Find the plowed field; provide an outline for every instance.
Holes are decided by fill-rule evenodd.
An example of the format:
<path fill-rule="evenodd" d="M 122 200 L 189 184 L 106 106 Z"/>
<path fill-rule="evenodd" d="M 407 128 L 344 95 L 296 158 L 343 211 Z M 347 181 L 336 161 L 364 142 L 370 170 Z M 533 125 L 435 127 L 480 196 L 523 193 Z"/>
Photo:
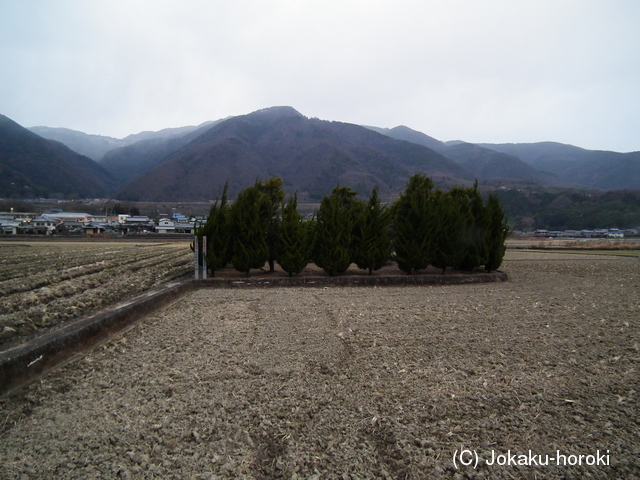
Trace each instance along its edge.
<path fill-rule="evenodd" d="M 445 286 L 199 289 L 104 345 L 0 401 L 0 478 L 81 479 L 275 479 L 627 479 L 640 477 L 640 261 L 635 258 L 508 251 L 503 268 L 510 275 L 507 282 Z"/>
<path fill-rule="evenodd" d="M 55 326 L 61 323 L 96 311 L 123 299 L 140 293 L 152 287 L 188 273 L 192 264 L 192 254 L 186 242 L 160 244 L 156 243 L 102 242 L 97 243 L 69 242 L 26 242 L 0 242 L 0 345 L 16 341 Z"/>

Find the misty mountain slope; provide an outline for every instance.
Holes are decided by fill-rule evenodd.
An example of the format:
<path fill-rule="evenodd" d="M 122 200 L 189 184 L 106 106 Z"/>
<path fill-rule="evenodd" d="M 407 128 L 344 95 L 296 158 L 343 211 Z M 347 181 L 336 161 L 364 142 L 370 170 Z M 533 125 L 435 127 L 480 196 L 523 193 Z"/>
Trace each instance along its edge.
<path fill-rule="evenodd" d="M 367 127 L 388 136 L 428 146 L 473 172 L 480 179 L 488 180 L 500 178 L 509 178 L 520 181 L 532 182 L 547 186 L 579 186 L 606 190 L 629 189 L 640 189 L 640 152 L 624 153 L 588 150 L 570 145 L 553 142 L 544 142 L 525 144 L 497 144 L 479 143 L 475 146 L 511 156 L 512 164 L 506 158 L 492 155 L 469 146 L 460 145 L 471 145 L 461 141 L 441 142 L 422 133 L 403 126 L 390 129 Z M 527 169 L 520 165 L 523 161 L 535 170 Z"/>
<path fill-rule="evenodd" d="M 223 120 L 218 120 L 216 121 L 208 121 L 196 126 L 173 127 L 162 129 L 158 131 L 145 131 L 135 134 L 131 134 L 121 140 L 126 143 L 127 146 L 143 140 L 164 139 L 183 137 L 203 128 L 210 127 Z"/>
<path fill-rule="evenodd" d="M 516 156 L 499 152 L 473 144 L 461 142 L 457 143 L 445 147 L 441 152 L 444 156 L 455 161 L 475 175 L 480 180 L 496 180 L 501 179 L 531 182 L 544 186 L 569 186 L 568 182 L 562 180 L 555 175 L 538 170 Z"/>
<path fill-rule="evenodd" d="M 107 151 L 126 145 L 123 140 L 111 137 L 89 134 L 71 129 L 40 126 L 30 127 L 28 130 L 46 139 L 57 141 L 62 143 L 72 150 L 82 155 L 89 157 L 95 161 L 99 161 Z"/>
<path fill-rule="evenodd" d="M 536 143 L 500 144 L 479 143 L 477 145 L 497 151 L 517 156 L 535 168 L 546 169 L 549 165 L 553 166 L 555 162 L 557 168 L 562 168 L 576 162 L 583 161 L 589 151 L 582 148 L 570 145 L 553 142 L 540 142 Z"/>
<path fill-rule="evenodd" d="M 388 128 L 382 128 L 370 126 L 366 126 L 366 127 L 379 133 L 396 139 L 410 142 L 425 146 L 433 150 L 441 153 L 446 147 L 444 143 L 423 133 L 401 125 L 390 129 Z"/>
<path fill-rule="evenodd" d="M 303 197 L 318 199 L 337 185 L 347 185 L 367 195 L 375 184 L 379 185 L 381 194 L 393 194 L 401 190 L 410 176 L 418 171 L 431 176 L 442 186 L 471 183 L 473 179 L 468 171 L 430 149 L 419 145 L 393 139 L 356 125 L 309 119 L 290 107 L 274 107 L 226 120 L 211 128 L 188 144 L 171 154 L 159 165 L 142 176 L 135 179 L 120 190 L 118 197 L 124 200 L 204 200 L 216 198 L 228 179 L 232 196 L 258 179 L 265 180 L 272 176 L 282 177 L 287 192 L 297 191 Z"/>
<path fill-rule="evenodd" d="M 571 182 L 575 185 L 606 190 L 640 189 L 640 152 L 622 153 L 603 151 L 586 150 L 575 146 L 551 142 L 541 142 L 526 144 L 480 144 L 486 148 L 517 156 L 535 168 L 552 173 L 565 181 Z"/>
<path fill-rule="evenodd" d="M 459 141 L 445 143 L 404 126 L 390 128 L 366 127 L 305 117 L 291 107 L 272 107 L 249 114 L 200 125 L 165 129 L 158 132 L 141 132 L 119 140 L 65 129 L 34 127 L 33 131 L 62 139 L 67 144 L 96 156 L 107 149 L 99 165 L 53 141 L 47 140 L 3 117 L 4 135 L 0 160 L 0 196 L 31 197 L 47 195 L 101 197 L 119 190 L 118 197 L 124 200 L 210 200 L 218 197 L 226 180 L 230 180 L 230 192 L 232 196 L 258 179 L 266 180 L 273 175 L 283 178 L 287 192 L 298 191 L 302 199 L 317 200 L 337 185 L 348 185 L 366 196 L 374 185 L 379 185 L 381 195 L 390 196 L 397 194 L 412 174 L 420 172 L 432 177 L 438 186 L 467 185 L 477 179 L 487 187 L 502 185 L 597 188 L 607 190 L 640 189 L 640 152 L 624 153 L 586 150 L 578 147 L 551 142 L 528 144 L 470 144 Z"/>
<path fill-rule="evenodd" d="M 426 146 L 436 151 L 471 172 L 477 179 L 482 181 L 509 180 L 509 183 L 521 182 L 552 186 L 569 185 L 571 184 L 552 174 L 538 170 L 524 162 L 515 155 L 510 155 L 473 144 L 460 141 L 442 142 L 421 132 L 413 130 L 405 126 L 398 126 L 391 129 L 385 128 L 367 127 L 386 136 Z"/>
<path fill-rule="evenodd" d="M 130 145 L 143 140 L 155 140 L 159 141 L 172 138 L 182 137 L 208 125 L 211 125 L 217 122 L 206 122 L 197 126 L 188 126 L 173 128 L 168 128 L 157 131 L 146 131 L 129 135 L 123 139 L 119 139 L 107 136 L 96 135 L 65 128 L 58 128 L 41 126 L 31 127 L 27 129 L 33 132 L 44 138 L 61 142 L 69 148 L 98 162 L 101 162 L 105 154 L 110 151 Z"/>
<path fill-rule="evenodd" d="M 21 126 L 7 117 L 0 115 L 0 197 L 14 198 L 59 196 L 69 198 L 108 196 L 113 190 L 115 183 L 106 171 L 94 161 L 73 151 L 61 143 L 45 139 Z"/>
<path fill-rule="evenodd" d="M 181 129 L 170 129 L 174 135 L 169 137 L 150 136 L 145 133 L 126 137 L 128 139 L 140 138 L 132 144 L 120 147 L 107 152 L 99 163 L 107 170 L 117 183 L 118 188 L 161 163 L 170 154 L 187 144 L 220 121 L 216 122 L 207 122 L 195 130 L 191 127 L 185 127 Z"/>

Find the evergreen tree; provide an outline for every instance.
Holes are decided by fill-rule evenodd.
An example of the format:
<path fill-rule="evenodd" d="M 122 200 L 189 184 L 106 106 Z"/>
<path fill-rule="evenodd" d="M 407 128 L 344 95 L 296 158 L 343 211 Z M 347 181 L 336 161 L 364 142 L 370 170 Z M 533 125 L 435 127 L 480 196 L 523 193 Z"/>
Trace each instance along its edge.
<path fill-rule="evenodd" d="M 231 263 L 235 269 L 248 275 L 251 268 L 262 268 L 268 259 L 269 251 L 267 240 L 267 234 L 269 218 L 266 212 L 270 210 L 269 200 L 261 191 L 260 185 L 257 181 L 254 186 L 244 189 L 238 196 L 231 209 L 230 220 L 230 229 L 232 237 L 232 248 Z"/>
<path fill-rule="evenodd" d="M 227 202 L 228 180 L 224 186 L 220 203 L 217 201 L 212 205 L 206 222 L 197 231 L 200 246 L 203 242 L 203 238 L 207 240 L 207 265 L 215 276 L 215 271 L 226 267 L 230 260 L 230 240 L 229 207 Z"/>
<path fill-rule="evenodd" d="M 310 260 L 314 244 L 313 237 L 315 232 L 313 222 L 305 221 L 302 216 L 297 210 L 297 194 L 294 194 L 282 209 L 282 218 L 280 226 L 278 242 L 279 250 L 277 260 L 281 268 L 291 276 L 299 273 L 306 267 Z"/>
<path fill-rule="evenodd" d="M 471 222 L 471 214 L 466 191 L 458 187 L 454 187 L 446 192 L 436 190 L 434 202 L 436 215 L 434 215 L 435 229 L 435 252 L 432 264 L 437 268 L 441 268 L 443 275 L 447 267 L 457 267 L 466 256 L 470 241 L 468 237 L 469 231 L 468 227 Z"/>
<path fill-rule="evenodd" d="M 267 238 L 268 252 L 268 261 L 270 268 L 270 272 L 274 272 L 275 268 L 274 263 L 277 257 L 279 248 L 278 247 L 280 224 L 280 215 L 285 194 L 282 187 L 283 181 L 281 178 L 273 177 L 264 184 L 258 183 L 259 188 L 261 192 L 269 200 L 264 205 L 267 211 L 265 212 L 268 217 Z"/>
<path fill-rule="evenodd" d="M 353 234 L 353 260 L 359 268 L 368 270 L 370 276 L 374 270 L 382 268 L 391 257 L 390 218 L 390 211 L 385 207 L 381 206 L 378 194 L 378 186 L 374 186 L 368 203 L 363 205 L 356 217 Z"/>
<path fill-rule="evenodd" d="M 337 187 L 333 189 L 332 194 L 323 198 L 317 214 L 316 225 L 316 239 L 314 253 L 314 261 L 316 265 L 332 276 L 344 273 L 351 264 L 352 232 L 358 200 L 354 197 L 358 194 L 348 187 Z"/>
<path fill-rule="evenodd" d="M 475 268 L 486 264 L 489 254 L 488 231 L 488 223 L 486 211 L 483 200 L 478 190 L 477 180 L 473 188 L 466 189 L 471 216 L 470 221 L 467 227 L 466 240 L 467 244 L 466 253 L 459 265 L 459 269 L 468 270 L 473 272 Z"/>
<path fill-rule="evenodd" d="M 505 241 L 509 233 L 509 227 L 505 217 L 505 213 L 499 199 L 494 194 L 490 194 L 486 206 L 486 216 L 488 223 L 488 257 L 485 266 L 486 271 L 496 270 L 501 266 L 504 255 L 506 251 Z"/>
<path fill-rule="evenodd" d="M 393 257 L 400 269 L 409 274 L 425 268 L 434 260 L 434 210 L 432 189 L 434 185 L 431 179 L 421 174 L 416 174 L 410 178 L 405 190 L 393 206 L 393 245 L 394 253 Z"/>

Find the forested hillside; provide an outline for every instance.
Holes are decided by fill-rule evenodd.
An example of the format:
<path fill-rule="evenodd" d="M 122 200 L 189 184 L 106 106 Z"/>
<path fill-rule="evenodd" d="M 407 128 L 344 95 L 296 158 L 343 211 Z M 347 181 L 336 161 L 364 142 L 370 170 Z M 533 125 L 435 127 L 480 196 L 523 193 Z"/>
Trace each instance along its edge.
<path fill-rule="evenodd" d="M 61 143 L 45 139 L 31 132 L 4 116 L 0 114 L 0 196 L 6 198 L 34 198 L 38 197 L 77 198 L 85 198 L 106 197 L 112 193 L 115 183 L 108 173 L 94 161 L 73 151 Z"/>

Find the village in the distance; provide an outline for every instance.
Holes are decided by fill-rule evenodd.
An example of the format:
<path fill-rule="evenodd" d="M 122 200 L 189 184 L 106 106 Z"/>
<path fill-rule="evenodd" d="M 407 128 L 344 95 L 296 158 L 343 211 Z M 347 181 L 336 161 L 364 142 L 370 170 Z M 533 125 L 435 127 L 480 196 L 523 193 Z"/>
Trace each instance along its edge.
<path fill-rule="evenodd" d="M 137 235 L 157 236 L 166 234 L 193 235 L 196 224 L 206 221 L 206 215 L 187 215 L 179 213 L 161 213 L 154 217 L 139 214 L 137 210 L 127 214 L 92 214 L 81 212 L 65 211 L 61 209 L 45 209 L 38 213 L 8 211 L 0 213 L 0 236 L 18 235 L 109 238 Z M 511 237 L 590 239 L 618 239 L 638 237 L 640 233 L 638 229 L 621 229 L 613 227 L 591 229 L 573 230 L 555 230 L 539 229 L 532 231 L 511 231 Z"/>

